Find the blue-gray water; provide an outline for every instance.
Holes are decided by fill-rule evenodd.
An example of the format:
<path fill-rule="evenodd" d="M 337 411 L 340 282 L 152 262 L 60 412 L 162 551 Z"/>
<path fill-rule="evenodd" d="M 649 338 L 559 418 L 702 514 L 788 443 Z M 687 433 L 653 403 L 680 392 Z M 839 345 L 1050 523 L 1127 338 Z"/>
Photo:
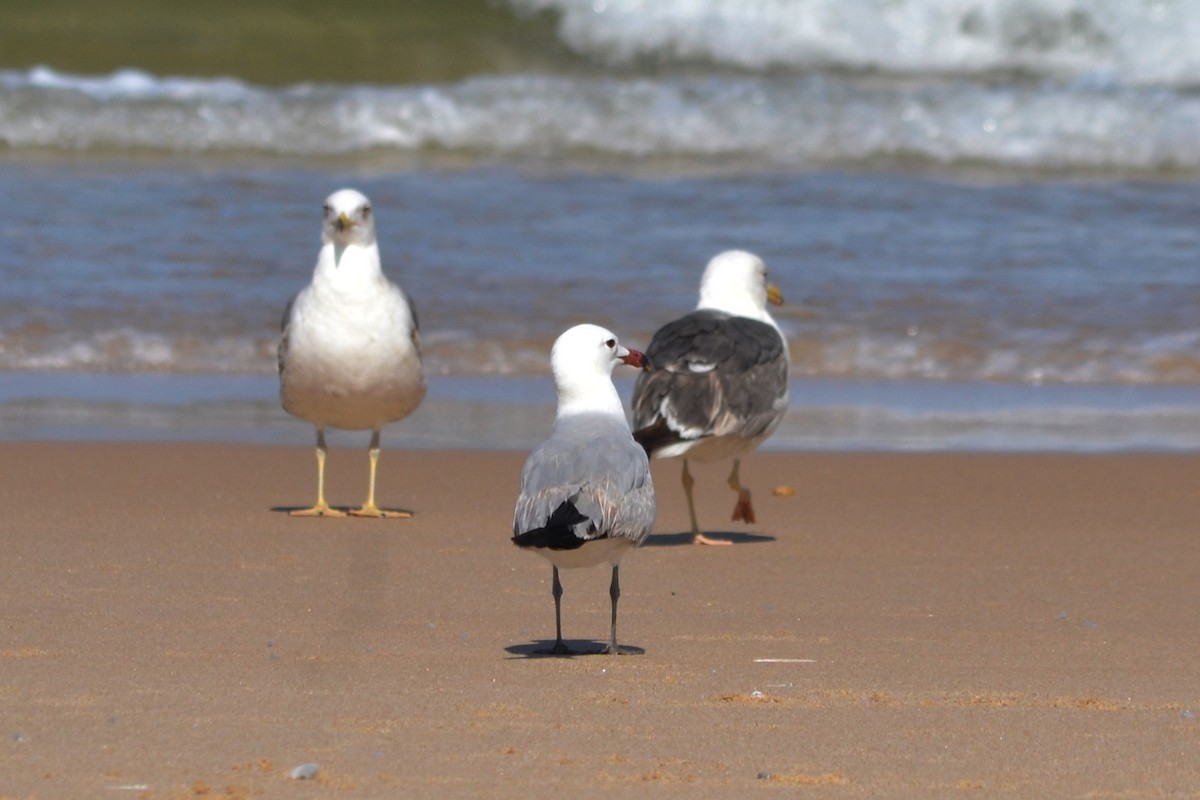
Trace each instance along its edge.
<path fill-rule="evenodd" d="M 316 256 L 321 199 L 342 185 L 360 188 L 374 200 L 385 267 L 419 303 L 431 393 L 425 407 L 384 439 L 409 446 L 527 447 L 545 434 L 552 403 L 545 356 L 556 333 L 581 320 L 606 324 L 635 346 L 694 304 L 699 271 L 718 250 L 738 246 L 763 255 L 789 301 L 777 315 L 792 344 L 794 409 L 770 446 L 787 448 L 1194 449 L 1200 446 L 1200 156 L 1196 3 L 1131 6 L 1113 1 L 1072 10 L 1019 2 L 763 2 L 744 10 L 711 0 L 657 3 L 652 26 L 643 3 L 516 0 L 491 11 L 513 17 L 493 45 L 512 44 L 514 30 L 545 39 L 471 75 L 425 80 L 399 69 L 393 83 L 328 80 L 321 67 L 287 66 L 292 78 L 268 85 L 222 71 L 223 61 L 185 77 L 154 73 L 158 62 L 132 60 L 116 72 L 74 74 L 57 67 L 53 51 L 44 64 L 0 64 L 0 437 L 167 438 L 308 442 L 309 427 L 284 415 L 274 398 L 274 347 L 282 305 L 308 279 Z M 288 22 L 286 7 L 262 3 L 262 12 Z"/>

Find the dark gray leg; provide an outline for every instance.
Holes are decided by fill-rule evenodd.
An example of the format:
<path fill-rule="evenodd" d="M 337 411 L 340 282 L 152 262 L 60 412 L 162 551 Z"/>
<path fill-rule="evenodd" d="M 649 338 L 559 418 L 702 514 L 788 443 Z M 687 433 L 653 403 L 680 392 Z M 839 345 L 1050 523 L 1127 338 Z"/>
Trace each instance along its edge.
<path fill-rule="evenodd" d="M 619 576 L 619 566 L 614 564 L 612 572 L 612 578 L 610 586 L 611 616 L 610 643 L 606 652 L 610 654 L 619 654 L 616 632 L 617 612 L 618 599 L 620 595 Z"/>
<path fill-rule="evenodd" d="M 564 642 L 562 637 L 561 614 L 561 599 L 563 591 L 559 577 L 559 569 L 554 565 L 553 570 L 552 593 L 555 602 L 556 616 L 556 643 L 550 652 L 554 654 L 568 654 L 571 652 Z"/>

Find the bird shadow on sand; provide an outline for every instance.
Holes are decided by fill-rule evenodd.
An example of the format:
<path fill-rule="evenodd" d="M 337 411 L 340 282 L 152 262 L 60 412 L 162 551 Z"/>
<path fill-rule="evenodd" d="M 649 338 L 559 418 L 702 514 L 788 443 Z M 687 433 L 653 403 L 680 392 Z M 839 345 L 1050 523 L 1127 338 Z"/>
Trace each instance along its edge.
<path fill-rule="evenodd" d="M 776 537 L 771 535 L 722 531 L 706 531 L 705 535 L 711 538 L 727 541 L 735 545 L 764 543 L 776 541 Z M 670 547 L 687 545 L 692 547 L 694 537 L 693 533 L 689 532 L 651 534 L 641 546 L 646 547 Z M 705 545 L 695 545 L 701 548 Z"/>
<path fill-rule="evenodd" d="M 590 640 L 570 640 L 564 641 L 571 652 L 567 653 L 555 653 L 551 652 L 555 642 L 549 640 L 540 640 L 528 643 L 508 646 L 504 649 L 514 658 L 532 659 L 551 658 L 574 658 L 586 656 L 608 656 L 607 649 L 607 643 Z M 645 655 L 645 649 L 635 646 L 620 644 L 618 647 L 620 656 L 633 655 Z"/>

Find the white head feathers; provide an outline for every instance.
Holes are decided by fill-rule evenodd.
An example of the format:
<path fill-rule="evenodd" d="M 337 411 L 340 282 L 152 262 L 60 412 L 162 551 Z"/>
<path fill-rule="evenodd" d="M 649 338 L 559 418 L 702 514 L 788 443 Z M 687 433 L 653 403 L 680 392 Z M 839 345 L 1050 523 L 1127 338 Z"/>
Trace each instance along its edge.
<path fill-rule="evenodd" d="M 621 363 L 644 368 L 647 361 L 641 352 L 623 347 L 611 331 L 593 324 L 580 324 L 569 329 L 559 336 L 552 347 L 551 362 L 558 394 L 558 413 L 609 412 L 614 411 L 623 415 L 623 408 L 611 379 L 612 369 Z"/>
<path fill-rule="evenodd" d="M 777 305 L 782 303 L 782 295 L 779 290 L 768 282 L 768 271 L 763 259 L 747 251 L 731 250 L 720 253 L 709 261 L 701 279 L 698 308 L 717 310 L 736 316 L 752 318 L 775 325 L 767 309 L 768 302 Z"/>
<path fill-rule="evenodd" d="M 342 189 L 330 195 L 325 201 L 323 209 L 322 242 L 343 247 L 353 244 L 367 246 L 376 243 L 376 238 L 373 211 L 370 201 L 365 195 L 353 189 Z"/>

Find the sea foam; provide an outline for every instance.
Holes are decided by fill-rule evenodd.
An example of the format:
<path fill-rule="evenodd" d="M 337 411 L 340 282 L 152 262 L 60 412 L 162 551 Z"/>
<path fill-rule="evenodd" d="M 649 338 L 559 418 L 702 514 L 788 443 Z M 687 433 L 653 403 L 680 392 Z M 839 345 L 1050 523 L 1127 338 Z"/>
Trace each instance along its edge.
<path fill-rule="evenodd" d="M 159 78 L 139 73 L 117 73 L 106 77 L 70 76 L 41 68 L 25 73 L 0 73 L 0 144 L 15 149 L 334 157 L 363 153 L 454 154 L 473 159 L 684 159 L 700 169 L 728 161 L 802 168 L 893 161 L 1037 170 L 1200 171 L 1200 94 L 1098 83 L 974 83 L 962 80 L 894 84 L 827 74 L 794 77 L 729 75 L 719 76 L 589 77 L 558 75 L 486 76 L 448 85 L 375 87 L 304 84 L 272 90 L 235 81 Z"/>
<path fill-rule="evenodd" d="M 564 42 L 581 53 L 607 62 L 702 60 L 756 71 L 775 68 L 867 71 L 887 75 L 975 76 L 1001 72 L 1019 72 L 1034 76 L 1071 79 L 1098 75 L 1126 84 L 1193 86 L 1200 81 L 1200 3 L 1193 1 L 1137 3 L 1116 0 L 1031 2 L 1020 0 L 816 0 L 508 0 L 522 10 L 553 10 L 560 15 L 559 33 Z"/>

